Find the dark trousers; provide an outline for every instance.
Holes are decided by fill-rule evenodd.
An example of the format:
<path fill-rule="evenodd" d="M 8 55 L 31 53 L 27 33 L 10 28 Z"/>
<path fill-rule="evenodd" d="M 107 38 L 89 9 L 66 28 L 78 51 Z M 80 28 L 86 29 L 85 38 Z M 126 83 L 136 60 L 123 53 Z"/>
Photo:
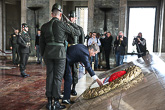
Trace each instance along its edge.
<path fill-rule="evenodd" d="M 72 77 L 73 81 L 72 79 L 72 84 L 75 85 L 78 83 L 78 75 L 77 71 L 78 73 L 77 69 L 78 63 L 73 63 L 75 64 L 71 65 L 72 69 Z"/>
<path fill-rule="evenodd" d="M 36 51 L 37 61 L 38 63 L 42 63 L 42 56 L 40 54 L 40 49 L 39 45 L 36 45 Z"/>
<path fill-rule="evenodd" d="M 49 97 L 53 97 L 57 99 L 59 99 L 59 98 L 61 94 L 61 86 L 64 73 L 65 67 L 66 59 L 44 59 L 44 61 L 46 65 L 46 76 L 47 74 L 46 81 L 46 96 Z"/>
<path fill-rule="evenodd" d="M 18 64 L 19 62 L 19 58 L 18 45 L 13 45 L 12 48 L 12 60 L 13 64 Z"/>
<path fill-rule="evenodd" d="M 105 68 L 110 69 L 109 59 L 110 53 L 111 50 L 104 50 L 105 52 L 106 66 L 107 67 Z"/>
<path fill-rule="evenodd" d="M 25 70 L 26 69 L 27 61 L 28 63 L 29 54 L 30 53 L 20 53 L 20 70 L 21 72 Z"/>
<path fill-rule="evenodd" d="M 124 55 L 122 55 L 118 52 L 117 51 L 115 57 L 116 55 L 116 66 L 119 66 L 123 64 Z"/>
<path fill-rule="evenodd" d="M 69 64 L 69 63 L 68 59 L 66 63 L 66 68 L 64 76 L 64 94 L 63 99 L 65 100 L 66 99 L 70 99 L 71 88 L 72 82 L 71 68 Z"/>

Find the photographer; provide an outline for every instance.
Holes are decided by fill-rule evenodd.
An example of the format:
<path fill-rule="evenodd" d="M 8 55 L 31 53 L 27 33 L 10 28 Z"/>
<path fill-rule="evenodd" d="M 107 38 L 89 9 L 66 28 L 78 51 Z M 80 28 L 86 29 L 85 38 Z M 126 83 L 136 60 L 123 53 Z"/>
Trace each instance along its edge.
<path fill-rule="evenodd" d="M 143 37 L 142 39 L 142 34 L 143 33 L 139 32 L 137 37 L 133 39 L 133 43 L 132 44 L 133 46 L 136 45 L 136 47 L 138 54 L 138 58 L 139 58 L 146 55 L 146 41 Z"/>
<path fill-rule="evenodd" d="M 123 63 L 124 56 L 125 52 L 125 48 L 127 45 L 127 38 L 124 36 L 122 31 L 120 31 L 114 42 L 115 50 L 116 62 L 116 66 L 122 65 Z"/>

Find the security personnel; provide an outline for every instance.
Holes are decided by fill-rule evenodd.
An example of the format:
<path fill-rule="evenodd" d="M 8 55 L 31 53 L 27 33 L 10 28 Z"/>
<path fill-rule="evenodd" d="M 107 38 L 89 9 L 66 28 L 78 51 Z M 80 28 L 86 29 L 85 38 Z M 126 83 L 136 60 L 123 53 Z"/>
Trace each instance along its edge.
<path fill-rule="evenodd" d="M 72 79 L 73 87 L 72 85 L 71 95 L 72 95 L 76 96 L 77 94 L 76 90 L 75 89 L 76 85 L 78 82 L 78 72 L 77 74 L 78 70 L 77 72 L 78 64 L 79 63 L 74 63 L 76 64 L 71 65 L 72 69 L 72 75 L 73 81 Z M 77 25 L 78 26 L 81 33 L 81 35 L 80 36 L 76 36 L 73 38 L 69 37 L 68 42 L 68 47 L 72 45 L 79 44 L 84 44 L 84 40 L 85 36 L 84 33 L 83 28 Z M 75 11 L 71 10 L 73 11 L 70 11 L 69 16 L 70 21 L 73 23 L 75 23 L 77 18 L 76 19 L 76 15 Z"/>
<path fill-rule="evenodd" d="M 65 105 L 61 105 L 59 102 L 59 100 L 61 93 L 61 85 L 64 73 L 66 60 L 66 53 L 65 40 L 67 40 L 67 35 L 69 35 L 74 34 L 71 36 L 79 36 L 80 34 L 80 32 L 76 26 L 77 25 L 71 24 L 73 23 L 68 24 L 61 21 L 60 22 L 62 15 L 62 9 L 60 5 L 56 3 L 56 4 L 53 5 L 51 14 L 53 18 L 42 26 L 41 31 L 40 44 L 39 42 L 41 52 L 41 56 L 43 56 L 45 64 L 46 64 L 47 75 L 46 82 L 46 97 L 48 98 L 48 102 L 46 106 L 47 109 L 51 110 L 51 108 L 56 109 L 62 109 L 66 108 Z M 52 106 L 52 97 L 54 100 L 53 108 Z"/>
<path fill-rule="evenodd" d="M 70 101 L 70 96 L 72 80 L 71 71 L 70 66 L 75 63 L 80 62 L 82 62 L 85 66 L 86 69 L 92 78 L 97 81 L 97 82 L 100 86 L 103 85 L 102 81 L 96 76 L 98 75 L 95 75 L 94 71 L 93 71 L 89 62 L 89 57 L 94 56 L 98 53 L 98 49 L 99 47 L 94 44 L 90 45 L 88 48 L 84 45 L 82 44 L 78 44 L 76 45 L 70 46 L 67 51 L 67 56 L 66 71 L 64 77 L 64 95 L 62 101 L 62 103 L 68 104 L 72 104 L 74 102 Z"/>
<path fill-rule="evenodd" d="M 17 40 L 19 35 L 19 30 L 17 29 L 15 29 L 13 34 L 11 34 L 10 39 L 10 48 L 12 51 L 12 61 L 14 65 L 18 65 L 19 61 L 19 57 L 18 46 Z"/>
<path fill-rule="evenodd" d="M 23 23 L 22 26 L 22 32 L 19 33 L 19 36 L 17 41 L 19 45 L 20 60 L 20 68 L 21 76 L 24 77 L 28 77 L 29 75 L 30 74 L 26 74 L 25 71 L 29 56 L 30 50 L 30 37 L 28 33 L 28 25 L 25 23 Z"/>

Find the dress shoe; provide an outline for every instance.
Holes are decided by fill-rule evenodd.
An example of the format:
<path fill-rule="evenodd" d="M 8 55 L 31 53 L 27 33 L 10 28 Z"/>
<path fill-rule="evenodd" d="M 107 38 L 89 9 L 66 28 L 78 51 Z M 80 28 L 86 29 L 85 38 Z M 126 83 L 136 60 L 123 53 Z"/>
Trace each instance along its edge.
<path fill-rule="evenodd" d="M 60 101 L 54 101 L 53 110 L 64 109 L 67 107 L 64 105 L 62 105 L 58 102 Z"/>
<path fill-rule="evenodd" d="M 65 104 L 72 104 L 76 102 L 72 101 L 71 101 L 68 99 L 64 100 L 62 100 L 62 103 Z"/>
<path fill-rule="evenodd" d="M 77 92 L 74 90 L 72 90 L 71 93 L 71 95 L 76 96 L 77 96 Z"/>
<path fill-rule="evenodd" d="M 23 70 L 21 73 L 21 76 L 25 78 L 30 76 L 28 75 L 30 74 L 26 74 Z"/>

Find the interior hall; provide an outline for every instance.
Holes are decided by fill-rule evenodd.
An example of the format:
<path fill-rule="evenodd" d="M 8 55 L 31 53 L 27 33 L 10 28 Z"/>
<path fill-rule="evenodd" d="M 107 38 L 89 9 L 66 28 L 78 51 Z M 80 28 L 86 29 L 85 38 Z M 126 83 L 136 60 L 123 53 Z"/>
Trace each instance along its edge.
<path fill-rule="evenodd" d="M 57 110 L 64 106 L 64 110 L 165 110 L 165 73 L 164 69 L 165 65 L 165 12 L 165 0 L 0 0 L 0 110 Z M 45 35 L 41 35 L 49 29 L 47 28 L 43 28 L 45 24 L 53 19 L 53 7 L 57 9 L 62 15 L 59 21 L 68 26 L 75 24 L 82 29 L 83 35 L 81 32 L 83 46 L 88 50 L 88 58 L 89 68 L 85 65 L 84 60 L 80 62 L 76 62 L 77 67 L 76 67 L 78 82 L 75 87 L 75 90 L 73 94 L 71 93 L 69 102 L 63 103 L 64 94 L 68 92 L 64 90 L 65 81 L 62 77 L 62 82 L 60 88 L 60 98 L 58 103 L 61 104 L 59 108 L 55 105 L 55 97 L 51 103 L 52 107 L 48 109 L 49 100 L 47 96 L 48 65 L 45 54 L 49 54 L 48 52 L 41 56 L 41 46 L 39 38 Z M 69 48 L 79 45 L 81 40 L 74 37 L 74 40 L 65 33 L 67 38 L 68 44 L 67 43 L 68 50 L 60 55 L 59 57 L 67 57 L 68 59 Z M 25 48 L 29 47 L 30 51 L 27 53 L 21 54 L 20 47 L 19 45 L 17 51 L 13 44 L 15 36 L 19 37 L 21 41 L 17 40 L 15 42 L 26 42 Z M 96 36 L 96 43 L 99 48 L 93 57 L 90 55 L 90 45 L 93 43 Z M 103 85 L 99 86 L 98 80 L 92 77 L 88 68 L 103 82 Z M 53 27 L 51 29 L 55 34 L 59 34 Z M 71 20 L 72 13 L 75 18 L 74 23 Z M 71 40 L 75 41 L 75 38 L 78 42 L 74 43 L 70 43 Z M 66 67 L 63 72 L 69 68 L 66 61 Z M 27 42 L 22 39 L 22 37 L 28 38 Z M 52 45 L 62 45 L 56 42 Z M 75 34 L 73 30 L 69 33 Z M 73 52 L 76 50 L 69 50 Z M 58 53 L 56 50 L 54 54 Z M 79 53 L 80 49 L 76 52 Z M 56 6 L 53 4 L 59 4 Z M 93 50 L 91 51 L 95 52 L 92 46 Z M 71 73 L 73 77 L 73 71 Z"/>

